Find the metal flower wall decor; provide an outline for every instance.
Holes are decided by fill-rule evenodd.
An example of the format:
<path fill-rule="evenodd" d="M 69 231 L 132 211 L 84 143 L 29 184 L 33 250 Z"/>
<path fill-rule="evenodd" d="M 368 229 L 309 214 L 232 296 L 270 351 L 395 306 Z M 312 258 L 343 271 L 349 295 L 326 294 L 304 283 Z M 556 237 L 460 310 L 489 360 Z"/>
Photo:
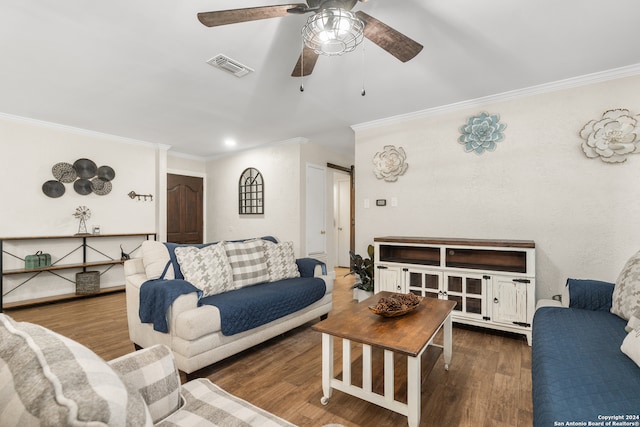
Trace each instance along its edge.
<path fill-rule="evenodd" d="M 627 154 L 640 153 L 640 115 L 632 116 L 628 109 L 617 109 L 604 112 L 601 118 L 597 120 L 591 120 L 583 127 L 579 134 L 584 140 L 581 145 L 582 150 L 588 158 L 600 158 L 603 162 L 610 163 L 621 163 L 627 161 Z"/>
<path fill-rule="evenodd" d="M 392 145 L 385 145 L 382 152 L 376 153 L 373 159 L 374 169 L 373 171 L 377 179 L 383 179 L 388 182 L 393 182 L 397 181 L 398 177 L 406 172 L 408 165 L 406 162 L 406 153 L 402 147 L 397 148 Z"/>
<path fill-rule="evenodd" d="M 461 135 L 458 140 L 460 144 L 464 144 L 464 148 L 466 152 L 474 152 L 481 155 L 484 151 L 494 151 L 496 147 L 496 143 L 501 141 L 505 138 L 503 132 L 507 125 L 499 122 L 499 115 L 496 114 L 490 115 L 484 111 L 478 115 L 470 117 L 465 125 L 460 128 Z"/>

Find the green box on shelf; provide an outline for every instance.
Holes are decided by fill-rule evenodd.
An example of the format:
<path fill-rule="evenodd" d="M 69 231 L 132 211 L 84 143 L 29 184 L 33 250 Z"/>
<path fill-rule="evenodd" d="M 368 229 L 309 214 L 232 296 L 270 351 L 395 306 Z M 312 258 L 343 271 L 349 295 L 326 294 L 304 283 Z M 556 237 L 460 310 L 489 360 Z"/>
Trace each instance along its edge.
<path fill-rule="evenodd" d="M 29 270 L 34 269 L 43 268 L 51 266 L 51 255 L 47 253 L 43 253 L 42 251 L 38 251 L 36 254 L 30 255 L 25 256 L 25 269 Z"/>
<path fill-rule="evenodd" d="M 85 272 L 80 272 L 76 273 L 76 295 L 86 295 L 98 293 L 100 289 L 100 273 L 97 271 L 89 271 Z"/>

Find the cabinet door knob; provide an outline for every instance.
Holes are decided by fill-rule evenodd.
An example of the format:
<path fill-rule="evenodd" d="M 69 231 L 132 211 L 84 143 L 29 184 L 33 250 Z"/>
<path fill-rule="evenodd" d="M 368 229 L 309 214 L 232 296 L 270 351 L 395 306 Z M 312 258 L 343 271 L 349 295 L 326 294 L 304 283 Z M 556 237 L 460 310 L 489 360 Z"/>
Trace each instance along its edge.
<path fill-rule="evenodd" d="M 493 302 L 495 303 L 499 303 L 499 302 L 498 298 L 494 298 Z"/>

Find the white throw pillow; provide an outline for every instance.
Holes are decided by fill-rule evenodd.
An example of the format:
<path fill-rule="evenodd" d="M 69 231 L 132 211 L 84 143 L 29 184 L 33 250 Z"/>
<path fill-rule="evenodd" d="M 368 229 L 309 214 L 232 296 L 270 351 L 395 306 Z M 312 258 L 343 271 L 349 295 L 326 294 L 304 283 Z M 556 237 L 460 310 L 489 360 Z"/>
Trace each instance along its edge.
<path fill-rule="evenodd" d="M 176 247 L 175 250 L 176 257 L 185 279 L 199 289 L 203 291 L 203 297 L 228 291 L 233 289 L 232 272 L 223 244 L 218 243 L 214 245 L 210 245 L 200 249 L 193 246 Z"/>
<path fill-rule="evenodd" d="M 161 242 L 149 240 L 145 240 L 141 247 L 143 263 L 147 279 L 151 280 L 160 278 L 167 264 L 170 260 L 170 255 L 166 246 Z M 173 267 L 174 266 L 170 265 L 165 275 L 164 279 L 174 279 L 175 277 Z"/>
<path fill-rule="evenodd" d="M 232 269 L 234 286 L 237 288 L 261 283 L 268 282 L 270 278 L 263 244 L 261 239 L 255 239 L 243 242 L 224 242 L 224 245 L 228 259 Z"/>
<path fill-rule="evenodd" d="M 621 351 L 629 357 L 640 367 L 640 329 L 636 329 L 628 333 L 621 346 Z"/>
<path fill-rule="evenodd" d="M 295 260 L 295 256 L 293 242 L 274 243 L 269 241 L 263 241 L 270 279 L 272 281 L 301 277 Z"/>
<path fill-rule="evenodd" d="M 636 307 L 640 306 L 640 250 L 627 261 L 623 268 L 615 284 L 612 299 L 611 313 L 615 314 L 622 318 L 629 320 L 633 313 Z"/>
<path fill-rule="evenodd" d="M 627 332 L 631 332 L 633 330 L 640 330 L 640 306 L 638 306 L 633 311 L 631 316 L 625 329 Z"/>

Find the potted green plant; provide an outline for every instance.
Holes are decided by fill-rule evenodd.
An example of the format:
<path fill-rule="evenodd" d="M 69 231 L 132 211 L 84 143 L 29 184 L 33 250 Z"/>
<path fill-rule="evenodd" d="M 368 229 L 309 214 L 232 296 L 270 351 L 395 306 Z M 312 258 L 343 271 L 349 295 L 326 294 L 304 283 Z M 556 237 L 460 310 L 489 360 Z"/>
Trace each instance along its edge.
<path fill-rule="evenodd" d="M 361 301 L 373 295 L 374 287 L 374 249 L 373 245 L 369 245 L 367 249 L 368 258 L 363 258 L 362 256 L 351 251 L 349 253 L 351 260 L 351 269 L 347 276 L 352 274 L 356 276 L 355 284 L 351 287 L 354 291 L 354 299 Z"/>

